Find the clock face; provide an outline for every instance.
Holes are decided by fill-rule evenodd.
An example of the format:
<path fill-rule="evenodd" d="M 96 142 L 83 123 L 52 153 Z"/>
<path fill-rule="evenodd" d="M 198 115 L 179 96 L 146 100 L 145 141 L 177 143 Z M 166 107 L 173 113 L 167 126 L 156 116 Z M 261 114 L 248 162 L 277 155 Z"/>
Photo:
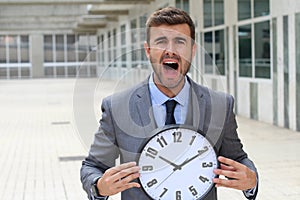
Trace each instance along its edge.
<path fill-rule="evenodd" d="M 212 179 L 217 176 L 213 172 L 214 169 L 218 167 L 217 156 L 213 147 L 209 141 L 201 134 L 191 128 L 180 126 L 170 126 L 159 131 L 150 139 L 142 149 L 138 163 L 141 169 L 139 180 L 144 191 L 152 198 L 158 200 L 188 200 L 199 199 L 203 197 L 211 190 L 214 185 Z"/>

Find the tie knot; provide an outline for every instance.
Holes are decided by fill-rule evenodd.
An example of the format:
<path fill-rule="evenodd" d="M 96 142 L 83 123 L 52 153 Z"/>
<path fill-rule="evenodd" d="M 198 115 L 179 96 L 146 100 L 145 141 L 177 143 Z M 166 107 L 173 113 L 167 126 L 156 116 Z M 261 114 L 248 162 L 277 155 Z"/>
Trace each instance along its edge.
<path fill-rule="evenodd" d="M 167 113 L 172 113 L 173 114 L 175 107 L 177 103 L 176 100 L 169 100 L 165 102 L 166 106 Z"/>

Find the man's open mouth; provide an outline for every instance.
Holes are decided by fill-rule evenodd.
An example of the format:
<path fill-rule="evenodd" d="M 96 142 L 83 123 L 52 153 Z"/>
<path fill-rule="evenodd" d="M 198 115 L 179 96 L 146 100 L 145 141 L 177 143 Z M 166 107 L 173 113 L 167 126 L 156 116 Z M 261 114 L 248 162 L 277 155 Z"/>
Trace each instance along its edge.
<path fill-rule="evenodd" d="M 177 62 L 168 62 L 170 61 L 166 62 L 163 63 L 164 67 L 170 68 L 176 70 L 177 70 L 179 66 Z"/>

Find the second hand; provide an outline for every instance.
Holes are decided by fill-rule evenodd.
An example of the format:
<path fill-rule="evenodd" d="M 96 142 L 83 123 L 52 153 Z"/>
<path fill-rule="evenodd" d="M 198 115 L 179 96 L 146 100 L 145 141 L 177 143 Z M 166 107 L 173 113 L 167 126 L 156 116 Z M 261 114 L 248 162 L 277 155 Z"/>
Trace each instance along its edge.
<path fill-rule="evenodd" d="M 170 174 L 158 184 L 155 188 L 156 189 L 164 182 L 176 171 L 174 171 Z"/>

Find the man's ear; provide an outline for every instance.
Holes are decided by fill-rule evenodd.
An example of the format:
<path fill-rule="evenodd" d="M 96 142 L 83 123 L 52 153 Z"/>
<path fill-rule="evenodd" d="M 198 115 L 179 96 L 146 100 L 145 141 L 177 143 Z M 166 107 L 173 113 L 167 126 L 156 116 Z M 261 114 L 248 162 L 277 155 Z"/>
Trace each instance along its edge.
<path fill-rule="evenodd" d="M 192 58 L 194 58 L 196 54 L 197 49 L 197 45 L 195 41 L 192 48 Z"/>
<path fill-rule="evenodd" d="M 146 55 L 149 60 L 150 57 L 150 48 L 147 41 L 144 42 L 144 47 Z"/>

